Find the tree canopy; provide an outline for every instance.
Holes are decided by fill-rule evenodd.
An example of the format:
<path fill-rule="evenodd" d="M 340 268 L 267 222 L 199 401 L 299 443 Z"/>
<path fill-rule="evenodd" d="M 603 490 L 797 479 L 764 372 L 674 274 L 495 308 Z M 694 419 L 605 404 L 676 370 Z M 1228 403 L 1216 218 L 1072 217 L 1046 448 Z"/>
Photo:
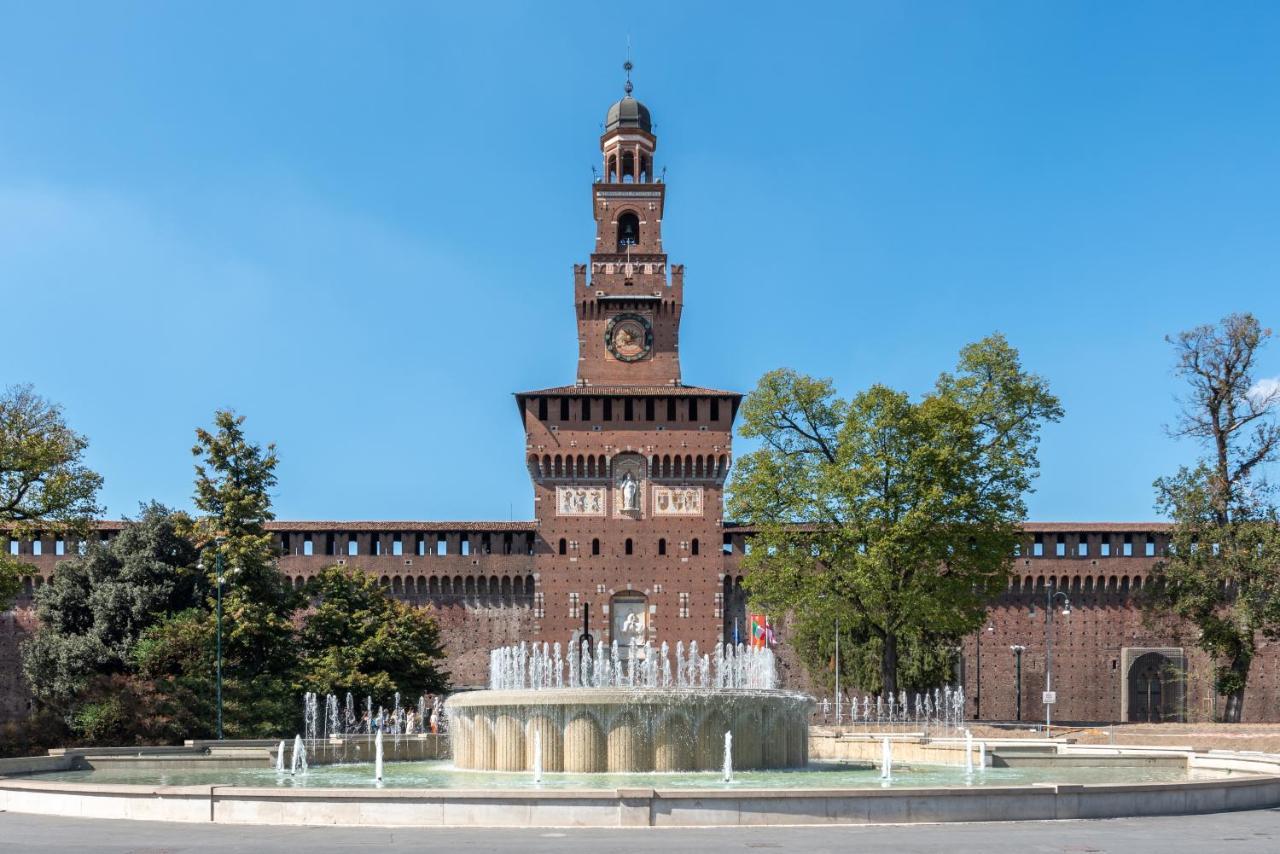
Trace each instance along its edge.
<path fill-rule="evenodd" d="M 96 498 L 103 479 L 84 464 L 83 456 L 88 444 L 86 438 L 67 427 L 60 407 L 37 394 L 29 384 L 8 387 L 0 397 L 0 529 L 7 529 L 12 536 L 28 536 L 38 532 L 85 533 L 100 510 Z M 19 576 L 30 570 L 7 553 L 0 553 L 0 609 L 7 608 L 20 588 Z"/>
<path fill-rule="evenodd" d="M 23 671 L 37 699 L 75 726 L 79 719 L 101 717 L 94 709 L 103 705 L 120 686 L 104 692 L 103 677 L 132 675 L 135 648 L 146 631 L 176 612 L 190 607 L 200 599 L 200 584 L 194 568 L 198 552 L 179 532 L 186 518 L 154 503 L 142 506 L 138 520 L 130 521 L 110 543 L 92 542 L 84 554 L 61 562 L 49 582 L 37 591 L 36 606 L 41 628 L 22 647 Z"/>
<path fill-rule="evenodd" d="M 935 685 L 944 679 L 950 654 L 962 636 L 980 626 L 989 597 L 1005 586 L 1025 513 L 1024 498 L 1038 469 L 1037 450 L 1041 425 L 1062 418 L 1062 408 L 1042 378 L 1023 371 L 1017 351 L 996 334 L 963 349 L 955 373 L 942 373 L 931 392 L 915 402 L 905 393 L 877 384 L 846 401 L 837 395 L 831 382 L 780 369 L 765 375 L 743 405 L 742 437 L 759 440 L 759 448 L 741 457 L 736 464 L 729 507 L 735 521 L 756 527 L 751 553 L 744 557 L 749 595 L 758 607 L 795 611 L 801 626 L 796 638 L 810 641 L 800 650 L 812 669 L 824 665 L 830 653 L 824 640 L 837 617 L 846 638 L 871 649 L 879 668 L 854 671 L 856 680 L 866 689 L 892 692 Z"/>
<path fill-rule="evenodd" d="M 1190 438 L 1204 449 L 1204 457 L 1155 482 L 1157 508 L 1172 520 L 1169 552 L 1155 566 L 1152 585 L 1146 586 L 1147 605 L 1153 614 L 1175 613 L 1199 628 L 1198 645 L 1214 659 L 1216 690 L 1227 698 L 1223 718 L 1231 723 L 1242 720 L 1245 693 L 1259 636 L 1280 637 L 1280 532 L 1274 486 L 1265 480 L 1265 468 L 1280 457 L 1280 428 L 1273 418 L 1280 404 L 1280 388 L 1253 380 L 1257 354 L 1272 334 L 1250 314 L 1233 314 L 1214 325 L 1202 325 L 1167 338 L 1176 351 L 1175 374 L 1186 381 L 1188 388 L 1178 423 L 1170 429 L 1172 436 Z"/>
<path fill-rule="evenodd" d="M 389 702 L 395 691 L 407 696 L 441 692 L 446 687 L 448 674 L 439 669 L 443 654 L 436 621 L 429 610 L 415 608 L 388 596 L 373 576 L 353 566 L 329 566 L 309 582 L 307 593 L 318 601 L 305 620 L 299 637 L 304 689 L 321 693 L 369 695 Z"/>
<path fill-rule="evenodd" d="M 269 490 L 277 483 L 274 471 L 278 461 L 273 445 L 261 446 L 250 441 L 243 432 L 244 417 L 225 410 L 216 412 L 213 430 L 199 429 L 192 453 L 197 457 L 194 500 L 199 513 L 187 531 L 200 550 L 205 596 L 201 607 L 178 615 L 149 634 L 143 646 L 140 666 L 173 693 L 175 707 L 214 693 L 215 665 L 212 646 L 216 633 L 216 603 L 219 581 L 222 585 L 222 630 L 224 733 L 230 737 L 264 737 L 286 731 L 296 722 L 296 641 L 292 615 L 300 600 L 278 573 L 273 543 L 264 523 L 273 518 Z"/>

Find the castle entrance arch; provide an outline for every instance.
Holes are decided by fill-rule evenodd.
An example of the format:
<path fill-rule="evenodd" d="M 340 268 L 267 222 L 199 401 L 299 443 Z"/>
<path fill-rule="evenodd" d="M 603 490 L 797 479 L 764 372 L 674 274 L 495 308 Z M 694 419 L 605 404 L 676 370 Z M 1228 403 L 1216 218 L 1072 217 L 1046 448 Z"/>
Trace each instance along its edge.
<path fill-rule="evenodd" d="M 1131 722 L 1165 722 L 1185 720 L 1185 660 L 1181 650 L 1143 649 L 1125 649 L 1125 680 L 1122 719 Z"/>

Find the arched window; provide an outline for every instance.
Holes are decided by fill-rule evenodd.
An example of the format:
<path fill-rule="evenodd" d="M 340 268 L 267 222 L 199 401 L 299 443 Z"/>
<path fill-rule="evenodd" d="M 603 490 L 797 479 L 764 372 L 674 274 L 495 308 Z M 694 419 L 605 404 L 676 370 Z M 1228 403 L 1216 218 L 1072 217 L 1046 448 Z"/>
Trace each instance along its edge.
<path fill-rule="evenodd" d="M 567 540 L 564 538 L 560 538 L 558 545 L 558 553 L 561 555 L 567 555 Z"/>
<path fill-rule="evenodd" d="M 626 555 L 633 555 L 633 542 L 631 538 L 626 538 L 624 546 L 624 550 Z"/>
<path fill-rule="evenodd" d="M 695 556 L 699 554 L 699 540 L 695 537 L 691 542 L 691 553 Z"/>
<path fill-rule="evenodd" d="M 592 540 L 592 555 L 597 557 L 600 553 L 600 540 L 596 538 Z"/>
<path fill-rule="evenodd" d="M 658 555 L 666 555 L 667 551 L 667 544 L 665 538 L 660 538 L 658 542 Z"/>
<path fill-rule="evenodd" d="M 637 245 L 640 240 L 640 231 L 639 220 L 635 213 L 626 212 L 618 217 L 617 238 L 617 250 L 622 253 L 627 247 Z"/>

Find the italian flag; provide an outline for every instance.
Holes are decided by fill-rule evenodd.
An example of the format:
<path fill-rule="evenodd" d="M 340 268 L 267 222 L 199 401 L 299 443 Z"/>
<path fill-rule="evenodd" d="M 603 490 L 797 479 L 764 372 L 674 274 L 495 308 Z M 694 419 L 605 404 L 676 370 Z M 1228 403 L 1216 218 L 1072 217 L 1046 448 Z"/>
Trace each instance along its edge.
<path fill-rule="evenodd" d="M 767 615 L 751 614 L 749 618 L 749 643 L 752 648 L 762 648 L 773 645 L 775 641 L 772 627 L 769 623 Z"/>

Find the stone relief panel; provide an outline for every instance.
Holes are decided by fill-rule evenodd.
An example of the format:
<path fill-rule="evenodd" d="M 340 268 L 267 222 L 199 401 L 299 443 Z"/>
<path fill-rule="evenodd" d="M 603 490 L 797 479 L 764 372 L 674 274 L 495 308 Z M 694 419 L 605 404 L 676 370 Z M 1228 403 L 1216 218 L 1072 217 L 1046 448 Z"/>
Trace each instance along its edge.
<path fill-rule="evenodd" d="M 700 516 L 703 512 L 703 487 L 687 487 L 655 486 L 653 490 L 654 507 L 653 512 L 655 516 Z"/>
<path fill-rule="evenodd" d="M 645 489 L 647 466 L 644 457 L 636 454 L 620 454 L 613 459 L 613 516 L 637 518 L 643 517 L 645 512 Z"/>
<path fill-rule="evenodd" d="M 605 516 L 606 487 L 600 486 L 558 486 L 556 500 L 557 514 L 561 516 Z"/>
<path fill-rule="evenodd" d="M 631 594 L 621 594 L 613 598 L 610 613 L 612 628 L 611 639 L 617 642 L 622 653 L 624 649 L 629 655 L 629 646 L 633 641 L 642 645 L 647 637 L 648 617 L 647 600 L 642 596 Z"/>

